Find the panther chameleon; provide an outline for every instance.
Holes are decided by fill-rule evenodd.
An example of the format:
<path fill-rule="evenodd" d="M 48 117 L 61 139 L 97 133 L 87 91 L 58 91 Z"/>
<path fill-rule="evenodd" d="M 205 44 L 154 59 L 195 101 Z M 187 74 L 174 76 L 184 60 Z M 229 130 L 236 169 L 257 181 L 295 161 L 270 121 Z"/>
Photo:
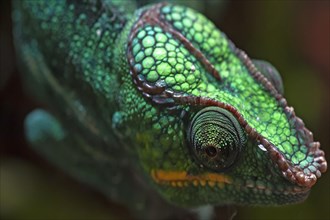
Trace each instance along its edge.
<path fill-rule="evenodd" d="M 279 205 L 300 202 L 306 199 L 311 188 L 327 169 L 327 163 L 319 143 L 313 140 L 313 135 L 283 97 L 283 87 L 280 75 L 272 65 L 265 61 L 250 59 L 245 52 L 239 49 L 210 21 L 203 15 L 190 8 L 168 3 L 157 3 L 138 8 L 136 1 L 82 0 L 17 1 L 13 2 L 14 41 L 19 64 L 26 87 L 44 104 L 44 108 L 35 110 L 26 117 L 25 125 L 27 138 L 35 150 L 78 179 L 94 187 L 113 200 L 138 210 L 152 210 L 152 206 L 183 208 L 188 209 L 209 205 Z"/>

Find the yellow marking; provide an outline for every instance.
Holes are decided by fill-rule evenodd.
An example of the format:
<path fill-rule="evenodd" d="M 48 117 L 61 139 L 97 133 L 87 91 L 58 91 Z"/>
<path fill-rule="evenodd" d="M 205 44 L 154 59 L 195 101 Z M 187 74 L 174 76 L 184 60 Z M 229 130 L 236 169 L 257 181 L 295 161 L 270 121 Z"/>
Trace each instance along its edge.
<path fill-rule="evenodd" d="M 190 182 L 195 186 L 199 186 L 197 185 L 205 186 L 207 182 L 209 186 L 213 187 L 216 185 L 221 188 L 223 188 L 225 183 L 226 184 L 230 184 L 232 182 L 230 177 L 226 175 L 222 174 L 210 173 L 206 173 L 198 175 L 188 175 L 186 171 L 177 171 L 157 170 L 151 170 L 151 175 L 153 179 L 156 183 L 159 183 L 164 184 L 169 183 L 173 186 L 183 187 L 188 185 L 188 182 Z"/>
<path fill-rule="evenodd" d="M 215 182 L 213 181 L 208 181 L 208 185 L 211 187 L 214 187 L 215 186 Z"/>

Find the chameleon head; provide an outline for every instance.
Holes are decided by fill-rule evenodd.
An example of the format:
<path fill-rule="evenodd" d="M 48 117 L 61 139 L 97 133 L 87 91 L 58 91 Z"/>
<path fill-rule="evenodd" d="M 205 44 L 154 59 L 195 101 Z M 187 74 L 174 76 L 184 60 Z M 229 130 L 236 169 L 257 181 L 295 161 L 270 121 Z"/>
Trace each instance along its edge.
<path fill-rule="evenodd" d="M 319 143 L 313 141 L 312 133 L 306 129 L 302 120 L 298 118 L 283 96 L 283 88 L 277 71 L 267 62 L 250 60 L 246 54 L 235 47 L 233 43 L 208 20 L 202 15 L 186 7 L 163 4 L 159 4 L 143 9 L 137 13 L 137 19 L 133 20 L 127 32 L 127 59 L 133 84 L 138 88 L 134 91 L 141 96 L 131 96 L 135 99 L 127 99 L 125 104 L 133 106 L 130 128 L 132 140 L 136 147 L 143 172 L 147 173 L 152 184 L 165 199 L 180 206 L 193 207 L 208 204 L 283 204 L 299 202 L 306 198 L 311 187 L 327 168 L 323 152 L 319 147 Z"/>

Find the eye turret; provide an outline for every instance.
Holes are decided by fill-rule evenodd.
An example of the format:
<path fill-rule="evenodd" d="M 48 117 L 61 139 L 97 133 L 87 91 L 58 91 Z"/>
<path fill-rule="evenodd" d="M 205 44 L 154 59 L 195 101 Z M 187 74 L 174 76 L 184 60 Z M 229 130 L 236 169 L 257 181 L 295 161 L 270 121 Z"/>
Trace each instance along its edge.
<path fill-rule="evenodd" d="M 244 132 L 237 120 L 229 111 L 218 107 L 206 107 L 198 112 L 192 119 L 188 132 L 189 146 L 197 160 L 200 163 L 207 168 L 217 171 L 221 171 L 229 168 L 234 165 L 238 158 L 246 140 Z"/>

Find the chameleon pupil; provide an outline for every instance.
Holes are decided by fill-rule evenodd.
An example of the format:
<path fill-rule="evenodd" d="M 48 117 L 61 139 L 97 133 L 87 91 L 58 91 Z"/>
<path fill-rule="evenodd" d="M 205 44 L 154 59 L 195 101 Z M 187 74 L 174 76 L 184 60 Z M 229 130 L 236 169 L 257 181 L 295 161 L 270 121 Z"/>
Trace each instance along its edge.
<path fill-rule="evenodd" d="M 217 149 L 213 146 L 209 146 L 207 147 L 206 147 L 205 151 L 208 156 L 211 157 L 215 157 L 217 154 Z"/>

